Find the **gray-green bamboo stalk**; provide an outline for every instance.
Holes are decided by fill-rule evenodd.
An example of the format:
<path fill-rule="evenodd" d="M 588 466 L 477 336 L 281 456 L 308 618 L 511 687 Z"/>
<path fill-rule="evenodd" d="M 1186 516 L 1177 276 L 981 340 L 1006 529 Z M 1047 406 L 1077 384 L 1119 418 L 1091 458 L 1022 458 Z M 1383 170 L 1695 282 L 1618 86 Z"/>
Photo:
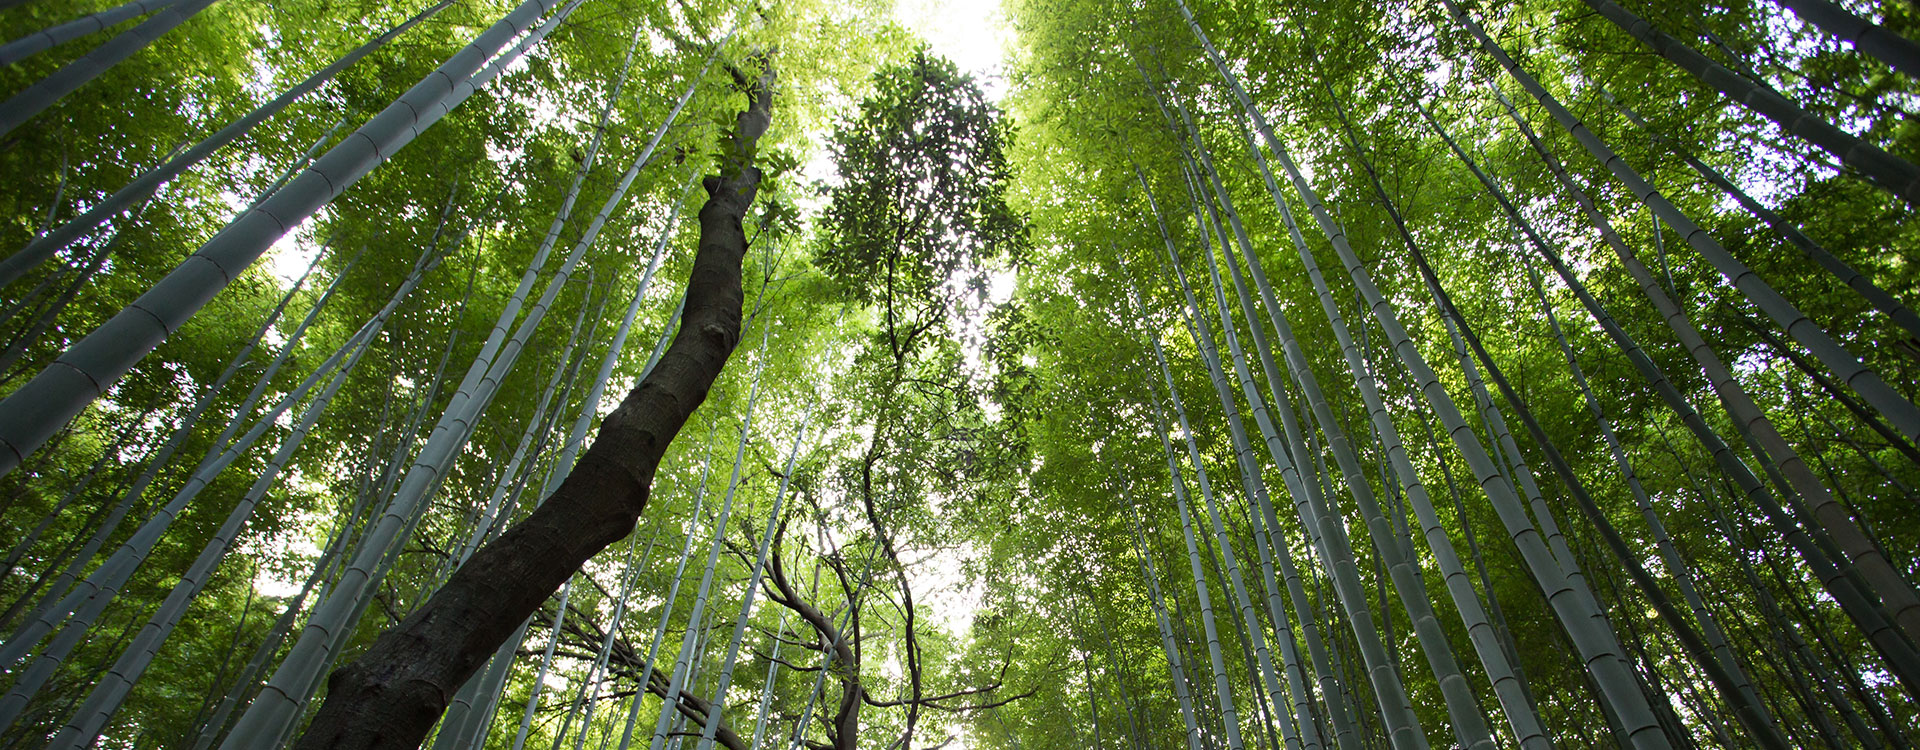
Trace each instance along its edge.
<path fill-rule="evenodd" d="M 44 29 L 11 41 L 0 47 L 0 66 L 11 65 L 45 50 L 109 28 L 130 19 L 147 15 L 175 4 L 179 0 L 135 0 L 127 3 Z"/>
<path fill-rule="evenodd" d="M 1536 250 L 1551 264 L 1584 306 L 1714 458 L 1722 471 L 1765 511 L 1767 517 L 1808 563 L 1826 588 L 1886 658 L 1892 671 L 1915 692 L 1920 692 L 1920 654 L 1880 612 L 1868 594 L 1856 587 L 1840 566 L 1782 509 L 1769 491 L 1686 401 L 1665 375 L 1581 284 L 1571 268 L 1516 215 L 1510 204 L 1502 205 Z M 1538 97 L 1546 93 L 1500 49 L 1482 29 L 1454 6 L 1450 6 L 1456 17 L 1510 73 Z M 1505 195 L 1493 186 L 1489 189 L 1497 200 Z M 1546 95 L 1543 104 L 1554 100 Z"/>
<path fill-rule="evenodd" d="M 236 410 L 235 415 L 211 444 L 186 484 L 165 507 L 150 515 L 133 535 L 84 578 L 74 582 L 79 573 L 140 498 L 217 397 L 220 388 L 239 371 L 277 320 L 282 306 L 256 331 L 255 337 L 236 354 L 225 371 L 208 386 L 159 451 L 147 461 L 145 467 L 67 571 L 48 592 L 42 603 L 0 651 L 0 664 L 12 664 L 23 658 L 69 614 L 89 620 L 106 606 L 184 508 L 214 476 L 272 427 L 272 421 L 294 405 L 299 395 L 286 395 L 239 440 L 234 439 L 245 418 L 262 398 L 276 373 L 299 345 L 346 275 L 342 273 L 332 282 L 285 341 Z M 310 376 L 302 387 L 309 387 L 355 345 L 351 340 Z M 84 604 L 94 615 L 75 615 Z"/>
<path fill-rule="evenodd" d="M 1609 418 L 1594 393 L 1535 273 L 1528 267 L 1529 283 L 1541 305 L 1551 332 L 1559 344 L 1573 379 L 1600 428 L 1601 435 L 1644 520 L 1652 533 L 1663 564 L 1680 589 L 1714 655 L 1737 689 L 1737 696 L 1728 696 L 1737 705 L 1742 704 L 1765 729 L 1752 729 L 1757 734 L 1771 731 L 1775 718 L 1767 713 L 1749 678 L 1730 647 L 1723 632 L 1693 580 L 1692 568 L 1681 555 L 1644 487 Z M 1466 343 L 1460 340 L 1449 319 L 1449 332 L 1455 336 L 1457 349 L 1466 350 Z M 1438 301 L 1440 290 L 1434 285 L 1432 289 Z M 1454 316 L 1459 312 L 1448 308 Z"/>
<path fill-rule="evenodd" d="M 1551 116 L 1638 197 L 1724 275 L 1730 283 L 1812 353 L 1824 365 L 1911 439 L 1920 438 L 1920 407 L 1885 383 L 1880 376 L 1827 334 L 1750 269 L 1727 252 L 1712 235 L 1701 228 L 1642 177 L 1578 119 L 1505 55 L 1477 24 L 1456 9 L 1456 16 L 1482 39 L 1482 45 L 1547 109 Z M 1582 0 L 1622 26 L 1636 22 L 1645 25 L 1608 0 Z M 1920 190 L 1920 170 L 1901 162 L 1912 174 L 1909 181 Z M 1867 154 L 1871 146 L 1861 146 L 1854 151 Z M 1920 638 L 1920 633 L 1909 627 L 1909 637 Z M 1920 198 L 1919 191 L 1907 196 L 1910 202 Z M 1782 123 L 1791 132 L 1798 132 L 1788 123 Z M 1659 33 L 1646 26 L 1646 34 Z"/>
<path fill-rule="evenodd" d="M 100 733 L 149 666 L 163 643 L 179 622 L 191 600 L 199 594 L 266 492 L 275 484 L 285 464 L 299 448 L 313 426 L 375 340 L 384 321 L 380 320 L 368 334 L 360 336 L 352 355 L 335 369 L 326 388 L 308 405 L 258 477 L 156 611 L 121 652 L 120 657 L 95 685 L 85 701 L 48 744 L 49 749 L 82 750 L 100 739 Z"/>
<path fill-rule="evenodd" d="M 783 505 L 814 409 L 819 402 L 821 391 L 815 390 L 815 396 L 801 414 L 795 436 L 768 513 L 768 523 L 761 540 L 752 570 L 748 577 L 743 601 L 717 681 L 696 750 L 711 750 L 721 719 L 738 654 L 750 621 L 756 596 L 767 564 L 768 556 L 781 522 Z"/>
<path fill-rule="evenodd" d="M 1688 151 L 1676 147 L 1675 152 L 1707 181 L 1714 185 L 1804 254 L 1853 290 L 1912 336 L 1920 339 L 1920 316 L 1870 279 L 1834 255 L 1783 217 L 1761 204 L 1724 174 L 1710 166 Z M 1607 89 L 1595 84 L 1596 89 L 1631 122 L 1664 141 L 1639 114 L 1615 99 Z M 1801 2 L 1821 2 L 1821 0 L 1797 0 Z"/>
<path fill-rule="evenodd" d="M 224 146 L 244 135 L 254 127 L 310 93 L 365 56 L 379 49 L 415 25 L 431 17 L 450 5 L 453 0 L 440 0 L 413 16 L 353 50 L 295 85 L 162 164 L 147 170 L 126 185 L 84 212 L 49 232 L 43 232 L 25 247 L 0 262 L 0 288 L 4 288 L 75 240 L 96 228 Z M 135 4 L 169 4 L 178 0 L 137 0 Z M 4 65 L 4 50 L 0 50 L 0 65 Z"/>
<path fill-rule="evenodd" d="M 1687 315 L 1679 308 L 1591 201 L 1567 176 L 1564 168 L 1539 141 L 1509 102 L 1507 110 L 1585 213 L 1684 346 L 1701 366 L 1719 399 L 1741 427 L 1748 431 L 1792 487 L 1811 506 L 1815 519 L 1867 579 L 1909 639 L 1920 639 L 1920 595 L 1892 565 L 1833 497 L 1744 388 Z"/>
<path fill-rule="evenodd" d="M 1745 107 L 1769 119 L 1785 131 L 1837 157 L 1841 162 L 1858 170 L 1882 188 L 1912 204 L 1920 204 L 1920 168 L 1867 142 L 1802 108 L 1774 90 L 1717 63 L 1610 0 L 1582 0 L 1586 5 L 1681 69 Z M 1692 231 L 1670 221 L 1676 230 L 1692 241 Z M 1614 164 L 1603 158 L 1611 169 Z"/>
<path fill-rule="evenodd" d="M 1226 418 L 1243 488 L 1250 504 L 1257 504 L 1267 493 L 1237 406 L 1223 370 L 1211 330 L 1204 318 L 1172 245 L 1168 242 L 1169 259 L 1177 282 L 1187 302 L 1185 309 L 1188 329 L 1200 351 Z M 1225 562 L 1226 577 L 1245 626 L 1244 631 L 1250 639 L 1255 663 L 1248 666 L 1256 670 L 1274 708 L 1293 705 L 1280 685 L 1264 633 L 1251 597 L 1247 592 L 1237 559 L 1195 444 L 1190 442 L 1188 447 L 1215 536 Z M 1214 278 L 1216 296 L 1220 301 L 1217 268 L 1212 259 L 1210 232 L 1200 215 L 1202 197 L 1193 193 L 1188 182 L 1202 248 L 1206 251 L 1208 267 Z M 1231 320 L 1222 306 L 1223 331 L 1237 364 L 1244 367 L 1244 355 L 1240 350 Z M 1281 713 L 1283 735 L 1290 745 L 1300 742 L 1294 723 Z M 1221 235 L 1215 220 L 1211 236 Z"/>
<path fill-rule="evenodd" d="M 1920 46 L 1892 31 L 1857 15 L 1840 5 L 1826 0 L 1779 0 L 1780 4 L 1792 10 L 1794 14 L 1834 36 L 1851 43 L 1856 50 L 1874 57 L 1913 78 L 1920 78 Z"/>
<path fill-rule="evenodd" d="M 1349 368 L 1357 374 L 1356 383 L 1387 461 L 1423 527 L 1428 544 L 1441 569 L 1479 657 L 1495 683 L 1496 693 L 1522 747 L 1550 745 L 1542 725 L 1514 676 L 1510 661 L 1488 624 L 1455 549 L 1440 522 L 1429 495 L 1410 459 L 1369 368 L 1343 324 L 1336 323 L 1333 329 L 1347 356 Z M 1332 102 L 1356 158 L 1360 162 L 1376 197 L 1389 214 L 1404 245 L 1416 254 L 1421 251 L 1363 148 L 1350 119 L 1336 97 Z M 1492 431 L 1504 437 L 1510 456 L 1518 453 L 1495 411 L 1489 421 L 1498 427 Z M 1403 602 L 1425 591 L 1400 591 Z M 1538 506 L 1544 506 L 1536 489 L 1528 493 Z M 1514 476 L 1525 480 L 1528 476 L 1520 464 Z M 1431 635 L 1445 644 L 1443 631 Z M 1465 681 L 1456 669 L 1451 678 Z M 1549 515 L 1537 514 L 1543 525 Z M 1386 548 L 1381 548 L 1382 555 L 1392 559 Z M 1436 665 L 1436 677 L 1445 679 Z M 1429 606 L 1426 617 L 1433 617 Z M 1430 626 L 1437 631 L 1437 621 Z"/>
<path fill-rule="evenodd" d="M 1751 690 L 1744 692 L 1724 662 L 1713 655 L 1706 644 L 1672 605 L 1644 566 L 1592 500 L 1583 483 L 1568 465 L 1519 395 L 1514 390 L 1439 283 L 1436 275 L 1423 257 L 1415 255 L 1416 263 L 1443 313 L 1449 316 L 1525 426 L 1594 526 L 1601 533 L 1616 556 L 1685 646 L 1740 715 L 1752 738 L 1764 747 L 1785 750 L 1787 744 L 1761 703 L 1743 699 Z M 1683 560 L 1674 573 L 1676 577 L 1687 575 Z"/>
<path fill-rule="evenodd" d="M 696 590 L 686 632 L 665 694 L 662 698 L 661 714 L 655 725 L 649 744 L 649 750 L 662 750 L 674 720 L 678 715 L 678 705 L 683 690 L 688 688 L 693 659 L 696 655 L 695 640 L 700 634 L 697 626 L 706 607 L 717 563 L 724 546 L 723 542 L 726 525 L 740 484 L 746 451 L 750 443 L 754 412 L 767 359 L 765 350 L 771 333 L 771 326 L 762 329 L 761 356 L 757 358 L 740 430 L 740 434 L 727 491 L 713 525 L 714 532 L 708 546 L 707 560 L 700 585 Z M 641 698 L 636 692 L 635 705 Z"/>
<path fill-rule="evenodd" d="M 1344 232 L 1333 220 L 1284 147 L 1238 83 L 1237 78 L 1182 3 L 1176 0 L 1183 16 L 1222 78 L 1227 82 L 1281 164 L 1342 261 L 1405 366 L 1452 435 L 1457 449 L 1468 461 L 1539 582 L 1610 703 L 1621 714 L 1627 729 L 1626 741 L 1643 748 L 1666 748 L 1672 745 L 1657 724 L 1650 705 L 1621 662 L 1621 650 L 1613 633 L 1596 625 L 1591 593 L 1578 591 L 1545 543 L 1522 507 L 1512 485 L 1500 473 L 1467 426 L 1446 391 L 1407 336 L 1391 304 L 1385 300 L 1348 245 Z M 1311 252 L 1302 244 L 1297 248 L 1311 276 L 1318 276 Z M 1329 318 L 1337 314 L 1337 309 L 1328 308 Z M 1332 301 L 1323 294 L 1323 308 Z"/>
<path fill-rule="evenodd" d="M 0 135 L 8 134 L 52 106 L 102 73 L 144 49 L 162 36 L 210 5 L 215 0 L 182 0 L 103 43 L 80 58 L 39 80 L 0 104 Z"/>
<path fill-rule="evenodd" d="M 0 403 L 0 476 L 10 471 L 102 393 L 250 265 L 272 244 L 434 123 L 543 37 L 544 33 L 529 34 L 508 53 L 483 70 L 480 65 L 560 0 L 527 0 L 305 170 L 299 177 L 235 220 L 136 301 L 69 348 L 65 354 Z M 182 4 L 160 14 L 173 13 L 189 6 Z"/>
<path fill-rule="evenodd" d="M 1161 635 L 1162 647 L 1169 670 L 1169 680 L 1185 726 L 1184 739 L 1189 750 L 1201 750 L 1200 730 L 1197 723 L 1180 652 L 1171 627 L 1146 542 L 1140 528 L 1138 507 L 1129 497 L 1129 517 L 1134 535 L 1137 553 L 1148 588 L 1149 603 L 1155 615 L 1156 623 Z"/>

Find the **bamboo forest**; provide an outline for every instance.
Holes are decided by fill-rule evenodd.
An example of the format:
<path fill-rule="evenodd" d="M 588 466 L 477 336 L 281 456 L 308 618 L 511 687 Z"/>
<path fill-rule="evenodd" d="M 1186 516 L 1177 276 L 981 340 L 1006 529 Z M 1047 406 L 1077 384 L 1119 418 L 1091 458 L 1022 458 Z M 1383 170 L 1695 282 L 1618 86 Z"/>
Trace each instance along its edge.
<path fill-rule="evenodd" d="M 1920 2 L 1867 0 L 0 0 L 0 750 L 1193 750 L 1914 749 L 1920 744 L 1920 314 Z"/>

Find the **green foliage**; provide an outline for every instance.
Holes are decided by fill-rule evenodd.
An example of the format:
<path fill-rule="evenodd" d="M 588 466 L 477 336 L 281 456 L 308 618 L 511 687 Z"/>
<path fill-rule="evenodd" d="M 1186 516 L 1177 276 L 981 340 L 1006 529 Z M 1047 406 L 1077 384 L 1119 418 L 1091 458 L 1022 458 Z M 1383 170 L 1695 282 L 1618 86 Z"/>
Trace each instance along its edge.
<path fill-rule="evenodd" d="M 1151 561 L 1209 740 L 1220 736 L 1195 592 L 1229 602 L 1221 570 L 1190 581 L 1157 426 L 1149 333 L 1163 338 L 1240 561 L 1258 560 L 1224 416 L 1254 405 L 1218 403 L 1181 316 L 1159 223 L 1199 284 L 1203 216 L 1181 149 L 1206 146 L 1314 370 L 1389 514 L 1401 513 L 1354 384 L 1248 144 L 1247 125 L 1170 2 L 1010 0 L 1004 11 L 1017 39 L 1002 103 L 895 23 L 885 3 L 590 0 L 544 44 L 285 239 L 22 468 L 0 479 L 0 537 L 13 560 L 0 582 L 0 622 L 17 626 L 177 422 L 317 251 L 319 268 L 126 523 L 104 535 L 109 552 L 181 485 L 227 421 L 264 363 L 331 283 L 338 289 L 265 395 L 283 396 L 378 308 L 426 250 L 442 259 L 393 318 L 106 733 L 105 747 L 188 747 L 249 658 L 315 568 L 337 535 L 350 550 L 437 417 L 546 234 L 595 136 L 604 144 L 556 244 L 568 249 L 688 85 L 695 91 L 449 469 L 347 647 L 347 657 L 439 585 L 498 494 L 509 522 L 535 503 L 574 415 L 604 410 L 637 379 L 690 274 L 699 175 L 732 158 L 766 173 L 748 224 L 746 333 L 713 393 L 669 451 L 635 540 L 658 539 L 623 623 L 609 623 L 627 544 L 594 559 L 575 582 L 569 631 L 548 633 L 554 602 L 534 619 L 484 746 L 509 747 L 546 644 L 559 647 L 528 742 L 552 744 L 607 629 L 620 639 L 587 742 L 620 732 L 682 543 L 693 534 L 696 577 L 714 508 L 732 490 L 731 549 L 753 550 L 772 506 L 786 450 L 813 401 L 780 553 L 802 595 L 837 619 L 857 600 L 862 663 L 853 669 L 877 702 L 910 698 L 916 661 L 924 697 L 963 693 L 913 717 L 919 747 L 953 736 L 985 747 L 1184 747 L 1184 730 L 1142 566 Z M 1547 269 L 1411 105 L 1430 107 L 1743 460 L 1759 467 L 1698 367 L 1507 117 L 1494 92 L 1503 92 L 1664 283 L 1768 416 L 1909 580 L 1920 575 L 1920 464 L 1794 363 L 1809 357 L 1537 108 L 1430 2 L 1190 0 L 1193 13 L 1287 143 L 1478 438 L 1489 439 L 1451 338 L 1358 159 L 1366 157 L 1447 289 L 1611 521 L 1669 587 L 1690 575 L 1792 742 L 1855 745 L 1842 710 L 1909 733 L 1920 710 L 1778 532 L 1738 493 L 1562 284 L 1549 278 L 1544 294 L 1690 571 L 1666 569 L 1527 280 Z M 1676 154 L 1683 150 L 1720 169 L 1898 299 L 1920 297 L 1920 232 L 1908 207 L 1699 83 L 1574 1 L 1533 0 L 1468 8 L 1579 118 L 1739 258 L 1910 399 L 1920 395 L 1920 343 L 1697 176 Z M 10 250 L 418 9 L 363 0 L 299 0 L 272 6 L 220 2 L 0 143 L 0 247 Z M 189 255 L 317 142 L 330 147 L 506 10 L 492 2 L 456 3 L 1 294 L 0 346 L 32 338 L 0 371 L 6 394 Z M 1289 189 L 1283 192 L 1363 349 L 1422 483 L 1485 600 L 1559 746 L 1607 746 L 1607 716 L 1509 535 Z M 1649 22 L 1899 156 L 1920 156 L 1920 85 L 1770 4 L 1635 3 Z M 4 741 L 35 747 L 80 699 L 221 523 L 287 429 L 277 424 L 192 505 Z M 1543 467 L 1539 446 L 1519 440 L 1550 508 L 1636 667 L 1702 747 L 1740 746 L 1740 726 Z M 1295 553 L 1314 617 L 1368 743 L 1380 743 L 1378 714 L 1313 538 L 1276 488 L 1277 540 Z M 1393 589 L 1370 597 L 1431 742 L 1452 740 L 1435 684 Z M 785 607 L 760 601 L 726 714 L 730 727 L 747 734 L 782 614 L 790 640 L 819 644 Z M 779 72 L 772 130 L 753 154 L 722 154 L 743 98 L 726 67 L 751 75 L 768 58 Z M 601 405 L 581 402 L 620 315 L 663 234 L 667 252 Z M 812 697 L 819 651 L 786 645 L 773 686 L 773 734 L 790 734 Z M 1409 540 L 1454 651 L 1504 737 L 1482 670 L 1416 527 Z M 729 634 L 752 559 L 733 553 L 719 563 L 708 644 Z M 0 36 L 10 39 L 113 3 L 106 0 L 0 9 Z M 0 88 L 17 92 L 128 24 L 0 70 Z M 1259 682 L 1227 628 L 1228 682 L 1253 738 Z M 866 707 L 860 747 L 889 747 L 908 726 L 908 709 Z M 96 251 L 112 254 L 40 334 L 26 335 Z M 1379 566 L 1348 498 L 1329 492 L 1356 535 L 1358 575 L 1374 587 Z M 1920 20 L 1910 3 L 1848 3 L 1911 38 Z M 1345 486 L 1318 436 L 1298 462 L 1332 489 Z M 667 612 L 666 662 L 689 623 L 686 593 Z M 702 651 L 695 692 L 711 690 L 719 646 Z M 521 472 L 504 470 L 530 425 L 536 434 Z M 630 79 L 615 98 L 612 81 L 638 31 Z M 743 428 L 749 442 L 736 487 L 727 462 Z M 1651 121 L 1643 131 L 1612 107 L 1602 89 Z M 764 363 L 761 399 L 747 423 L 751 374 Z M 833 708 L 832 687 L 813 710 L 811 740 Z M 1177 101 L 1196 119 L 1191 139 L 1170 107 Z M 1252 333 L 1206 308 L 1204 324 Z M 699 66 L 738 27 L 704 78 Z M 660 706 L 641 698 L 642 731 Z"/>

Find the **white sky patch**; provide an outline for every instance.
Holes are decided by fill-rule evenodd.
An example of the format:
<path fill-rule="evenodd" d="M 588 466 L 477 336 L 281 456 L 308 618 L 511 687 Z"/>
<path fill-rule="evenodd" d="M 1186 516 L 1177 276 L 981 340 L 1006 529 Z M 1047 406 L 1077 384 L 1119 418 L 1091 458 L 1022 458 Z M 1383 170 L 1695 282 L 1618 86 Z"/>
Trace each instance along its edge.
<path fill-rule="evenodd" d="M 1012 47 L 1012 33 L 996 0 L 895 0 L 893 20 L 927 43 L 934 53 L 953 61 L 961 71 L 972 75 L 990 102 L 999 105 L 1007 92 L 1003 63 Z M 823 148 L 816 151 L 800 171 L 805 181 L 830 185 L 837 184 L 839 179 L 828 150 Z"/>
<path fill-rule="evenodd" d="M 267 256 L 270 270 L 283 286 L 291 285 L 308 269 L 323 246 L 303 239 L 297 229 L 283 236 L 269 248 Z"/>
<path fill-rule="evenodd" d="M 993 0 L 895 0 L 894 19 L 926 41 L 934 52 L 953 61 L 964 72 L 973 74 L 990 101 L 998 103 L 1006 93 L 1006 83 L 1002 64 L 1010 48 L 1012 36 L 998 3 Z"/>

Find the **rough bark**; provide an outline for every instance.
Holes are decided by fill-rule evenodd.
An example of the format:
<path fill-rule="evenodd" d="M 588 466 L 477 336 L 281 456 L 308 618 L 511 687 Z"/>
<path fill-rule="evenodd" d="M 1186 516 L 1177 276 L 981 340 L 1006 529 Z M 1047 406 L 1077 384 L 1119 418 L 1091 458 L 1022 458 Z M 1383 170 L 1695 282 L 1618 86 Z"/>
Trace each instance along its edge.
<path fill-rule="evenodd" d="M 684 324 L 658 365 L 603 422 L 599 435 L 567 479 L 532 515 L 474 554 L 420 609 L 383 634 L 363 656 L 332 674 L 329 695 L 308 731 L 295 746 L 301 750 L 415 747 L 421 742 L 453 694 L 524 620 L 591 556 L 629 534 L 648 502 L 653 475 L 668 445 L 704 399 L 741 336 L 741 264 L 747 245 L 741 219 L 756 195 L 762 173 L 748 162 L 771 117 L 771 71 L 751 85 L 751 103 L 737 118 L 732 142 L 724 151 L 722 174 L 704 178 L 708 199 L 699 213 L 700 241 L 689 281 Z"/>

